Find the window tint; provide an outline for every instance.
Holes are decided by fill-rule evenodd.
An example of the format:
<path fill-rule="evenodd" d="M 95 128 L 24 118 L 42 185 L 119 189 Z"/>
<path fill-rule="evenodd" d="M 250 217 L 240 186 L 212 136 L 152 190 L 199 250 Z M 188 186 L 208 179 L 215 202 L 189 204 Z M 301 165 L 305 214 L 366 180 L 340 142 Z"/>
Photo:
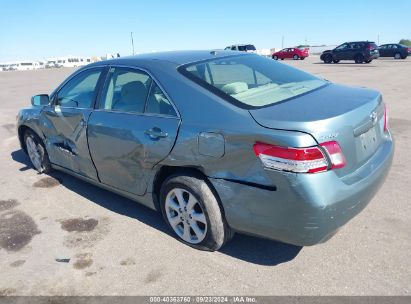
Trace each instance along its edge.
<path fill-rule="evenodd" d="M 256 55 L 257 56 L 234 56 L 226 58 L 209 60 L 205 62 L 196 63 L 181 67 L 179 70 L 190 78 L 216 94 L 235 104 L 241 103 L 246 107 L 259 107 L 276 103 L 309 92 L 326 84 L 327 82 L 314 76 L 296 69 Z M 208 71 L 210 71 L 209 77 L 207 77 Z"/>
<path fill-rule="evenodd" d="M 170 102 L 164 93 L 160 88 L 155 82 L 152 82 L 152 84 L 149 96 L 147 101 L 146 110 L 145 112 L 159 114 L 176 116 L 175 110 L 174 109 Z"/>
<path fill-rule="evenodd" d="M 58 93 L 57 100 L 56 104 L 65 107 L 91 108 L 93 105 L 95 94 L 96 87 L 101 73 L 101 69 L 96 69 L 84 71 L 77 75 L 64 85 L 62 89 Z"/>
<path fill-rule="evenodd" d="M 335 49 L 339 50 L 342 50 L 348 47 L 348 45 L 346 44 L 344 44 L 339 46 Z"/>
<path fill-rule="evenodd" d="M 136 112 L 140 113 L 144 112 L 145 104 L 151 82 L 149 75 L 141 71 L 124 68 L 115 68 L 114 71 L 110 72 L 109 78 L 103 96 L 103 108 L 109 110 L 113 110 L 125 112 Z"/>

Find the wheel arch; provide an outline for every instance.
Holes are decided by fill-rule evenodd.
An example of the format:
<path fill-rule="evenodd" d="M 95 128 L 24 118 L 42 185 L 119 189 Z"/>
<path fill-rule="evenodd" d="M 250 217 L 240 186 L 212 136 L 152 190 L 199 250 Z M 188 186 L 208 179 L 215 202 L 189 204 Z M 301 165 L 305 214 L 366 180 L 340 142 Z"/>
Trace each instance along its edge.
<path fill-rule="evenodd" d="M 26 146 L 24 140 L 24 136 L 27 131 L 28 130 L 29 130 L 37 135 L 38 135 L 37 132 L 30 127 L 26 125 L 20 125 L 18 128 L 18 136 L 21 148 L 27 153 Z"/>
<path fill-rule="evenodd" d="M 203 178 L 216 198 L 217 201 L 221 209 L 221 211 L 225 220 L 225 213 L 223 204 L 217 191 L 213 185 L 209 180 L 207 176 L 203 171 L 201 167 L 187 166 L 175 166 L 163 165 L 157 172 L 154 178 L 152 186 L 152 193 L 154 205 L 157 211 L 161 211 L 160 202 L 160 193 L 161 187 L 165 180 L 171 176 L 179 174 L 189 176 L 199 177 Z"/>

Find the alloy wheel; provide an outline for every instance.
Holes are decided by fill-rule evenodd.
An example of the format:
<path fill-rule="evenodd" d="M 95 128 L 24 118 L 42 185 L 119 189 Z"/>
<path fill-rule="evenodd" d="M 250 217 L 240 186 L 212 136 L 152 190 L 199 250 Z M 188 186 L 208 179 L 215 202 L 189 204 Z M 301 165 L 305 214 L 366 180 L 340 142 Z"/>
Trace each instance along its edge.
<path fill-rule="evenodd" d="M 187 190 L 180 188 L 173 188 L 167 195 L 165 203 L 165 210 L 168 222 L 176 234 L 184 241 L 191 244 L 197 244 L 204 240 L 207 233 L 207 221 L 203 209 L 195 196 Z"/>
<path fill-rule="evenodd" d="M 26 140 L 26 144 L 27 152 L 31 161 L 33 165 L 37 171 L 41 171 L 42 169 L 42 154 L 38 147 L 38 145 L 36 144 L 31 136 L 28 136 Z"/>

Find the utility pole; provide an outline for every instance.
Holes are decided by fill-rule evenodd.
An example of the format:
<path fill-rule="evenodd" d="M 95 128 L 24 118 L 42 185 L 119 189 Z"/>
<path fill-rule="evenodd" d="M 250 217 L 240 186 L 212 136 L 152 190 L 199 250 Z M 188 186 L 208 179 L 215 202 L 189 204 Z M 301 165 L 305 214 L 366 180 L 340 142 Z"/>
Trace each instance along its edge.
<path fill-rule="evenodd" d="M 133 32 L 131 32 L 131 36 L 132 50 L 132 55 L 134 55 L 135 54 L 134 47 Z"/>
<path fill-rule="evenodd" d="M 284 49 L 284 36 L 282 36 L 282 49 Z"/>
<path fill-rule="evenodd" d="M 379 47 L 380 44 L 380 36 L 378 33 L 377 38 L 377 43 Z"/>

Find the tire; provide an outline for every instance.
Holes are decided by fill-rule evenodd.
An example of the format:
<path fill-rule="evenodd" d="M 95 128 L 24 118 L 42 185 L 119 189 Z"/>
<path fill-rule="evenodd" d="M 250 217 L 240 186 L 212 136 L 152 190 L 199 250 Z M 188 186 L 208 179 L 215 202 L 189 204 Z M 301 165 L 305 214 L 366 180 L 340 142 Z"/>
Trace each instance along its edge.
<path fill-rule="evenodd" d="M 298 60 L 299 58 L 299 56 L 298 55 L 294 55 L 293 58 L 293 60 Z"/>
<path fill-rule="evenodd" d="M 281 58 L 281 60 L 284 60 L 284 58 Z"/>
<path fill-rule="evenodd" d="M 40 173 L 47 173 L 51 171 L 51 166 L 48 154 L 43 142 L 32 130 L 26 130 L 24 137 L 24 143 L 26 151 L 35 170 L 36 170 Z"/>
<path fill-rule="evenodd" d="M 368 64 L 372 62 L 372 60 L 365 60 L 365 63 Z"/>
<path fill-rule="evenodd" d="M 163 217 L 174 236 L 182 242 L 194 248 L 207 251 L 214 251 L 220 249 L 234 234 L 227 224 L 217 198 L 209 184 L 205 179 L 198 175 L 187 172 L 182 172 L 182 175 L 173 175 L 166 179 L 162 185 L 160 192 L 160 204 Z"/>
<path fill-rule="evenodd" d="M 304 57 L 300 57 L 301 60 L 304 60 L 306 58 Z"/>
<path fill-rule="evenodd" d="M 278 56 L 274 55 L 272 58 L 275 60 L 278 60 Z"/>
<path fill-rule="evenodd" d="M 401 54 L 399 53 L 395 53 L 394 58 L 395 59 L 401 59 Z"/>
<path fill-rule="evenodd" d="M 358 54 L 357 56 L 356 54 L 354 61 L 355 59 L 355 63 L 360 64 L 362 64 L 364 61 L 364 56 L 360 54 Z"/>
<path fill-rule="evenodd" d="M 340 62 L 340 60 L 333 60 L 333 64 L 334 63 L 336 64 Z"/>
<path fill-rule="evenodd" d="M 329 64 L 333 62 L 333 58 L 332 55 L 328 54 L 330 55 L 326 55 L 324 58 L 324 63 Z"/>

